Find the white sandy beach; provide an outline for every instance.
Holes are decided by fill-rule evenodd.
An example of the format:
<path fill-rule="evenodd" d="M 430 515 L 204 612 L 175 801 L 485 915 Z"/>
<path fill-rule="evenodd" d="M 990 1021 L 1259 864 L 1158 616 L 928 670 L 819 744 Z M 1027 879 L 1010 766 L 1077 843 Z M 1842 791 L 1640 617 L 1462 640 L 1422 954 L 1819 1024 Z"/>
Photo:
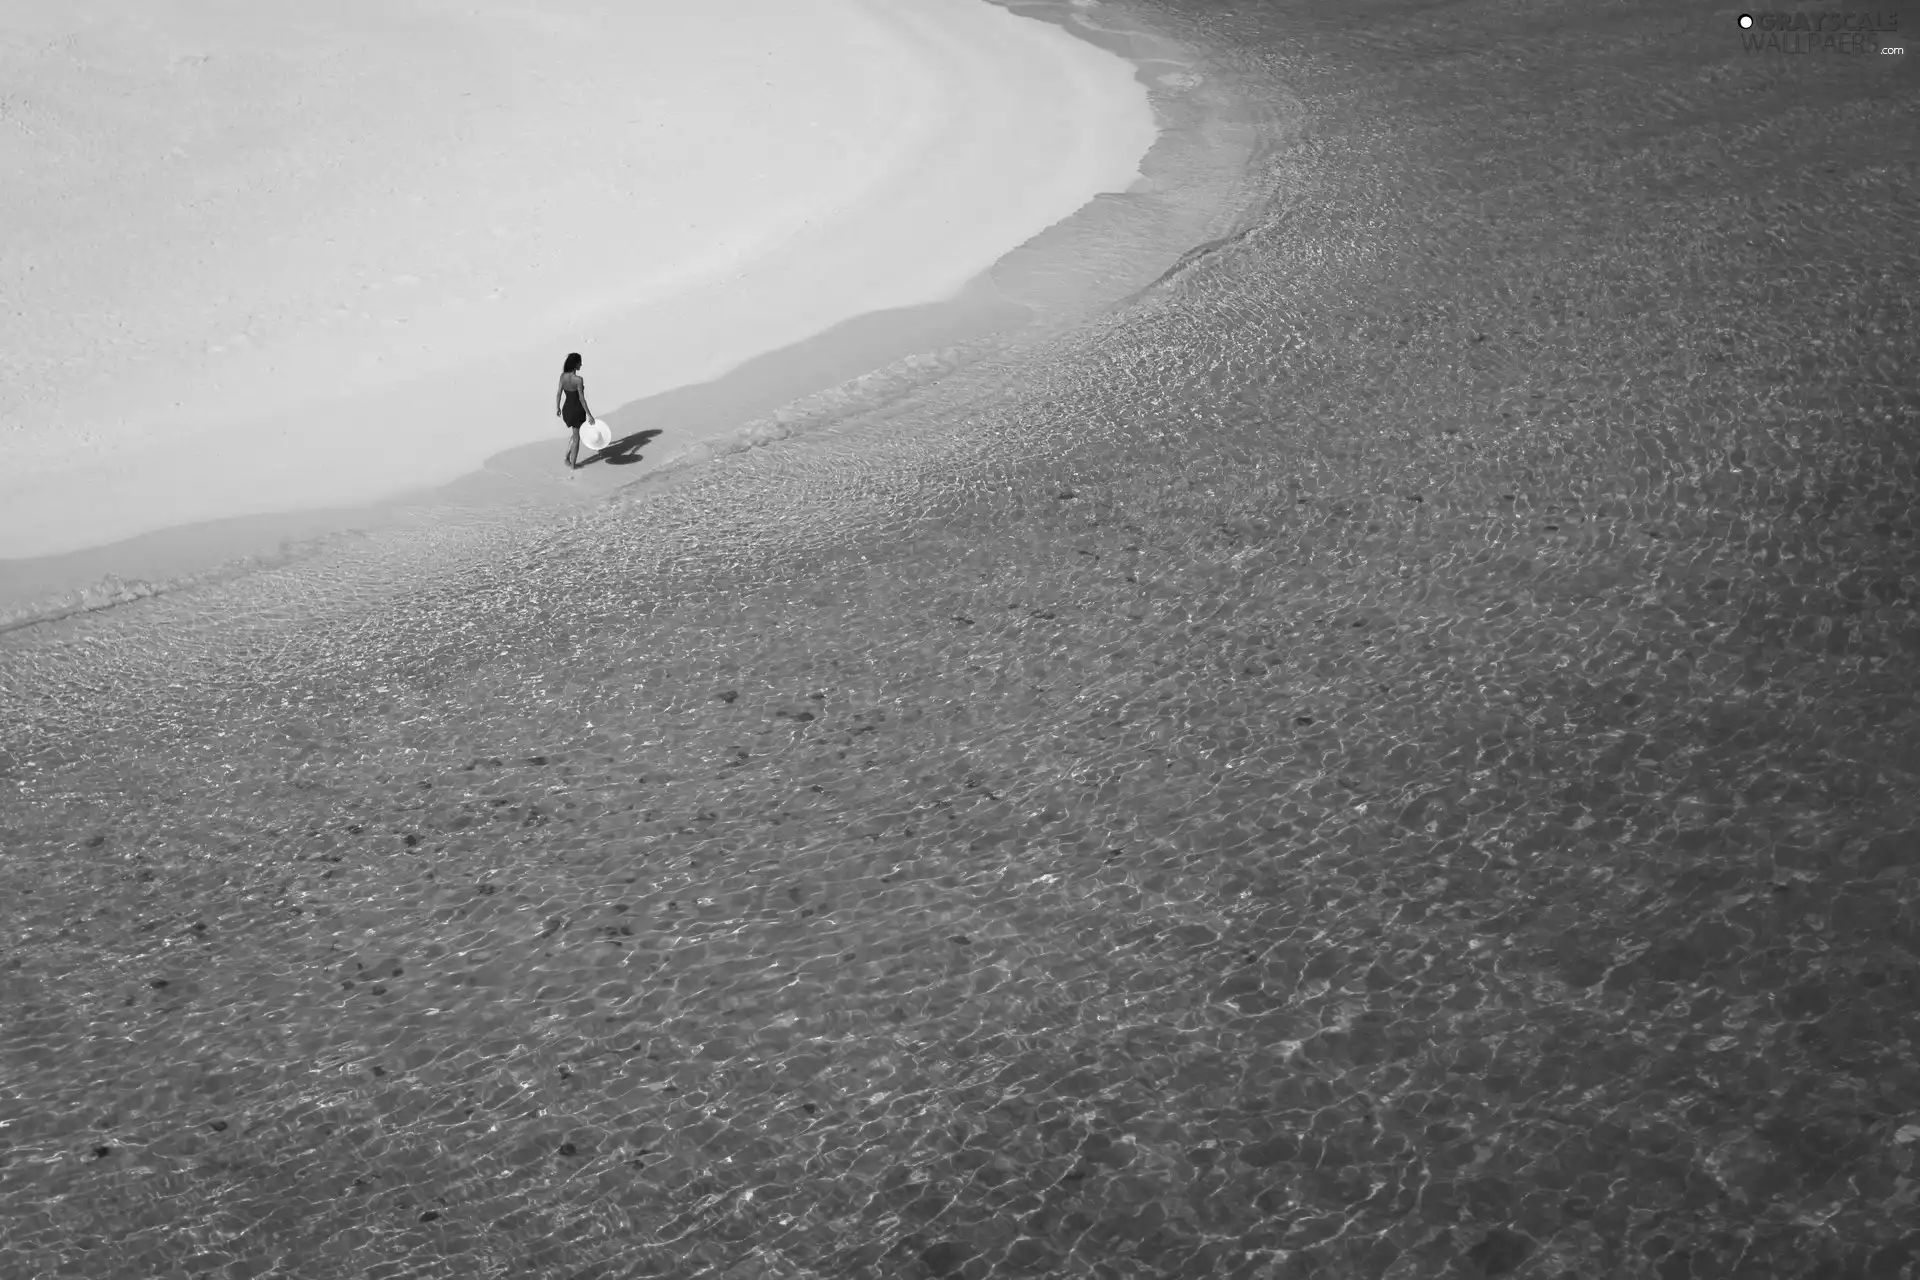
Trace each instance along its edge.
<path fill-rule="evenodd" d="M 670 0 L 485 0 L 458 6 L 428 1 L 69 0 L 63 5 L 0 4 L 0 173 L 29 176 L 0 186 L 0 559 L 47 556 L 202 520 L 358 502 L 454 479 L 503 449 L 549 438 L 557 470 L 565 439 L 552 415 L 552 386 L 564 353 L 579 349 L 596 411 L 712 376 L 861 313 L 940 299 L 1099 192 L 1126 189 L 1156 132 L 1133 66 L 1057 29 L 978 0 L 753 0 L 697 7 Z"/>

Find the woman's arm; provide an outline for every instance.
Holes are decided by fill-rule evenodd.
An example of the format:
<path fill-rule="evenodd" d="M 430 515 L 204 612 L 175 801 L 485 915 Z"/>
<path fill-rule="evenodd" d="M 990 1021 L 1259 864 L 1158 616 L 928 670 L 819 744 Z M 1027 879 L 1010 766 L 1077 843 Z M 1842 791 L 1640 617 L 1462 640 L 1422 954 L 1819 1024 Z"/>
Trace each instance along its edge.
<path fill-rule="evenodd" d="M 556 388 L 555 415 L 560 416 L 562 412 L 562 408 L 564 400 L 564 383 Z"/>
<path fill-rule="evenodd" d="M 597 420 L 588 406 L 583 378 L 578 383 L 579 400 L 583 410 L 586 414 L 588 423 L 594 422 Z"/>

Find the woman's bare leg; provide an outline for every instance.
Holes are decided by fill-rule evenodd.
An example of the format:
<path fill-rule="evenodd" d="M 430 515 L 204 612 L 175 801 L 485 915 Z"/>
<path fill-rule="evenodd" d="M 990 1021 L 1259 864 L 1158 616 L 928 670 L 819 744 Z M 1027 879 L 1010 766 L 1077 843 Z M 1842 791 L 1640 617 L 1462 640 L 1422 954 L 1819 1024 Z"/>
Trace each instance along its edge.
<path fill-rule="evenodd" d="M 580 433 L 577 427 L 570 431 L 571 441 L 566 460 L 570 469 L 577 469 L 577 459 L 580 447 Z"/>

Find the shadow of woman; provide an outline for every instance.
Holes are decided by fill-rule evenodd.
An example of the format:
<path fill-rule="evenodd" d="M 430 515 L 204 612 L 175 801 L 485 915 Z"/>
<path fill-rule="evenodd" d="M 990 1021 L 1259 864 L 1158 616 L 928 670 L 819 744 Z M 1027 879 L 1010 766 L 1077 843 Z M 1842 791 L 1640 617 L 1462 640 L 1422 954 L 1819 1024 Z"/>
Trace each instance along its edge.
<path fill-rule="evenodd" d="M 603 461 L 611 465 L 628 465 L 642 460 L 638 451 L 643 446 L 662 434 L 661 429 L 647 429 L 615 440 L 591 457 L 583 461 L 582 465 L 596 461 Z"/>

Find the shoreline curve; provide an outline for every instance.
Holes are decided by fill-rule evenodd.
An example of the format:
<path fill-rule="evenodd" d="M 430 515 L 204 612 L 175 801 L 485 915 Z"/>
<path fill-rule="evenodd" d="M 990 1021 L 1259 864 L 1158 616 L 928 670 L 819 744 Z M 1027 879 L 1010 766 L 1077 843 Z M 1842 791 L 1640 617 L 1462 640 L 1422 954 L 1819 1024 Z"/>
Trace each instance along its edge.
<path fill-rule="evenodd" d="M 1195 52 L 1135 22 L 1117 27 L 1090 23 L 1081 4 L 987 0 L 988 4 L 1054 27 L 1127 62 L 1147 93 L 1157 132 L 1128 191 L 1096 195 L 1078 210 L 1011 248 L 948 300 L 859 314 L 794 343 L 750 357 L 715 379 L 671 388 L 604 413 L 618 439 L 653 437 L 618 467 L 590 467 L 570 478 L 557 465 L 565 435 L 500 450 L 447 483 L 423 486 L 377 501 L 255 513 L 171 526 L 129 539 L 42 557 L 0 560 L 0 631 L 115 606 L 296 561 L 329 541 L 397 531 L 455 510 L 543 520 L 563 518 L 635 484 L 668 482 L 702 460 L 793 434 L 790 418 L 830 419 L 835 404 L 851 411 L 864 400 L 945 376 L 954 351 L 980 352 L 1008 342 L 1037 321 L 1066 325 L 1150 287 L 1196 245 L 1234 230 L 1245 206 L 1260 131 L 1236 117 L 1233 97 L 1194 69 Z"/>

